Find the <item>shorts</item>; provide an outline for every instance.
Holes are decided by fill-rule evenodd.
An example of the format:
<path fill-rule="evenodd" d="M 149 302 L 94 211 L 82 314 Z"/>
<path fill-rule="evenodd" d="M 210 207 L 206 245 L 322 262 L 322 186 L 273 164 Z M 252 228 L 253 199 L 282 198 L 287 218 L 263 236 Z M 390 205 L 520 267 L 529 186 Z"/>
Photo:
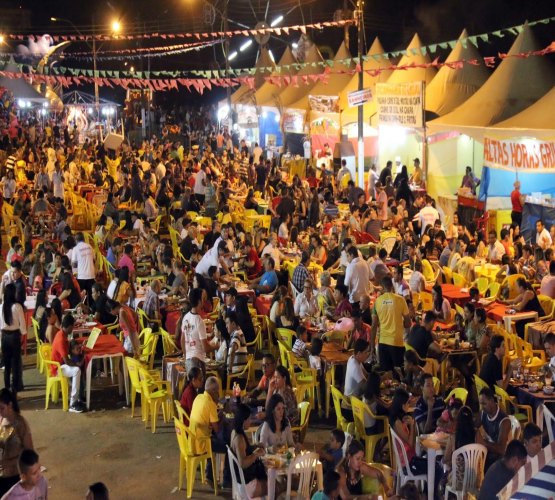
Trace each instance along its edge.
<path fill-rule="evenodd" d="M 394 346 L 383 344 L 378 344 L 378 357 L 379 361 L 380 369 L 384 371 L 392 371 L 396 367 L 402 367 L 404 363 L 404 356 L 405 348 L 403 347 Z"/>

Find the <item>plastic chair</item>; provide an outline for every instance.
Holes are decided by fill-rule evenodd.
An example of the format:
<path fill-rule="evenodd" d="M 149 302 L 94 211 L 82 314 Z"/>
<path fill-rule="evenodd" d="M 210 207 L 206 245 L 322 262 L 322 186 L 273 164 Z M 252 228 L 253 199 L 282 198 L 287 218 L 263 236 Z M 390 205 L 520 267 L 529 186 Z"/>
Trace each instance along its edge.
<path fill-rule="evenodd" d="M 178 487 L 181 491 L 183 484 L 183 476 L 186 471 L 187 491 L 187 498 L 191 498 L 197 469 L 200 464 L 201 467 L 201 479 L 204 484 L 205 480 L 205 465 L 207 460 L 211 459 L 214 465 L 213 455 L 211 447 L 210 438 L 199 438 L 186 426 L 179 419 L 174 417 L 174 423 L 176 435 L 180 451 L 180 458 Z M 194 445 L 195 441 L 205 441 L 207 451 L 203 453 L 195 453 L 195 449 Z M 213 474 L 214 494 L 217 495 L 216 466 L 212 468 Z"/>
<path fill-rule="evenodd" d="M 453 281 L 453 272 L 451 268 L 447 266 L 443 266 L 442 269 L 444 277 L 444 282 L 448 284 L 452 283 Z"/>
<path fill-rule="evenodd" d="M 311 411 L 311 405 L 309 401 L 304 401 L 297 404 L 298 409 L 300 417 L 299 422 L 299 426 L 292 427 L 292 432 L 299 432 L 299 438 L 300 443 L 303 443 L 305 438 L 309 422 L 309 419 Z"/>
<path fill-rule="evenodd" d="M 476 390 L 477 400 L 479 397 L 480 391 L 484 388 L 489 388 L 489 385 L 482 379 L 477 375 L 473 375 L 474 383 Z"/>
<path fill-rule="evenodd" d="M 305 361 L 300 359 L 291 351 L 287 351 L 286 353 L 288 361 L 288 369 L 290 374 L 293 387 L 297 389 L 297 402 L 300 403 L 304 400 L 306 392 L 308 393 L 309 401 L 314 409 L 315 405 L 315 396 L 316 388 L 319 386 L 317 374 L 317 370 L 307 366 Z M 281 347 L 281 351 L 283 351 L 283 347 Z"/>
<path fill-rule="evenodd" d="M 322 337 L 322 341 L 334 342 L 344 349 L 347 337 L 347 332 L 335 330 L 334 331 L 326 332 Z"/>
<path fill-rule="evenodd" d="M 551 411 L 547 407 L 545 404 L 542 404 L 543 418 L 544 418 L 547 429 L 550 444 L 555 440 L 555 417 Z"/>
<path fill-rule="evenodd" d="M 491 283 L 490 283 L 484 295 L 486 297 L 494 300 L 498 298 L 499 292 L 501 288 L 501 284 L 495 281 Z"/>
<path fill-rule="evenodd" d="M 131 385 L 130 386 L 131 409 L 132 411 L 131 418 L 134 418 L 134 414 L 135 404 L 137 394 L 142 395 L 142 391 L 139 373 L 139 370 L 144 367 L 139 361 L 131 357 L 127 356 L 125 359 Z M 145 408 L 145 405 L 141 405 L 141 412 L 142 420 L 145 420 L 144 412 Z"/>
<path fill-rule="evenodd" d="M 422 305 L 422 311 L 426 312 L 427 311 L 431 311 L 433 308 L 433 298 L 431 293 L 429 292 L 424 291 L 420 292 L 420 301 Z"/>
<path fill-rule="evenodd" d="M 239 464 L 238 460 L 233 452 L 228 445 L 227 447 L 227 451 L 231 473 L 232 485 L 232 499 L 235 500 L 255 500 L 247 494 L 246 485 L 243 470 Z"/>
<path fill-rule="evenodd" d="M 239 380 L 246 380 L 245 386 L 245 390 L 241 392 L 246 391 L 249 380 L 252 378 L 251 372 L 252 372 L 254 362 L 254 358 L 252 354 L 249 353 L 247 363 L 241 371 L 236 373 L 228 374 L 226 382 L 226 395 L 232 395 L 232 391 L 233 383 Z"/>
<path fill-rule="evenodd" d="M 164 356 L 166 356 L 177 353 L 179 350 L 172 337 L 169 332 L 162 328 L 160 328 L 158 334 L 162 341 L 163 350 Z"/>
<path fill-rule="evenodd" d="M 392 427 L 389 427 L 392 443 L 392 447 L 395 458 L 396 474 L 396 492 L 408 481 L 421 482 L 427 481 L 427 474 L 423 474 L 417 475 L 413 474 L 409 466 L 409 462 L 404 444 L 400 437 L 396 434 Z"/>
<path fill-rule="evenodd" d="M 41 350 L 40 348 L 43 344 L 39 337 L 39 333 L 40 327 L 38 323 L 35 318 L 31 318 L 33 329 L 37 347 L 36 363 L 36 367 L 42 374 L 44 370 L 44 365 L 43 360 L 41 354 Z"/>
<path fill-rule="evenodd" d="M 531 344 L 525 341 L 516 335 L 511 336 L 514 341 L 516 352 L 516 357 L 522 359 L 522 368 L 536 370 L 545 365 L 546 361 L 545 356 L 545 351 L 541 350 L 534 350 L 531 345 Z"/>
<path fill-rule="evenodd" d="M 45 410 L 48 410 L 50 397 L 54 403 L 58 403 L 60 389 L 62 394 L 62 406 L 64 411 L 68 411 L 69 407 L 69 394 L 68 379 L 61 373 L 60 363 L 51 360 L 51 344 L 43 344 L 40 349 L 46 374 L 46 395 Z M 51 372 L 55 371 L 55 375 Z"/>
<path fill-rule="evenodd" d="M 538 318 L 538 321 L 546 320 L 552 317 L 554 309 L 554 301 L 549 296 L 538 294 L 538 299 L 544 311 L 545 315 Z"/>
<path fill-rule="evenodd" d="M 457 303 L 455 303 L 455 309 L 456 313 L 460 315 L 464 318 L 464 308 L 462 307 Z"/>
<path fill-rule="evenodd" d="M 477 278 L 474 284 L 479 291 L 482 296 L 484 295 L 489 286 L 489 282 L 488 278 L 484 277 L 481 277 Z"/>
<path fill-rule="evenodd" d="M 290 351 L 286 344 L 283 341 L 278 339 L 277 341 L 280 357 L 280 359 L 281 365 L 288 369 L 289 366 L 289 354 L 288 354 Z"/>
<path fill-rule="evenodd" d="M 349 422 L 343 415 L 341 411 L 341 404 L 344 400 L 346 402 L 348 401 L 347 397 L 342 394 L 335 386 L 331 386 L 331 391 L 335 413 L 336 414 L 337 424 L 336 426 L 345 432 L 347 432 L 350 434 L 354 434 L 355 427 L 353 422 Z"/>
<path fill-rule="evenodd" d="M 518 295 L 518 291 L 516 285 L 516 281 L 520 278 L 527 279 L 523 274 L 515 274 L 506 277 L 501 284 L 500 289 L 508 288 L 509 292 L 507 299 L 515 299 Z"/>
<path fill-rule="evenodd" d="M 299 455 L 293 459 L 289 465 L 287 472 L 287 481 L 286 500 L 290 500 L 294 494 L 294 496 L 300 499 L 306 499 L 311 498 L 311 490 L 315 478 L 316 468 L 319 458 L 318 454 L 314 452 L 310 452 Z M 298 482 L 295 487 L 295 491 L 292 496 L 292 483 L 293 475 L 298 476 Z"/>
<path fill-rule="evenodd" d="M 282 340 L 288 347 L 288 349 L 292 349 L 293 343 L 293 339 L 296 335 L 294 331 L 290 329 L 286 328 L 277 328 L 275 329 L 276 335 L 278 340 Z"/>
<path fill-rule="evenodd" d="M 456 272 L 452 273 L 453 284 L 456 286 L 461 287 L 465 287 L 466 285 L 466 278 L 462 275 Z"/>
<path fill-rule="evenodd" d="M 366 462 L 374 462 L 375 449 L 380 440 L 384 438 L 390 440 L 389 429 L 389 423 L 387 417 L 374 415 L 369 406 L 357 397 L 351 396 L 351 404 L 354 418 L 354 422 L 357 438 L 364 441 L 365 445 L 365 458 Z M 368 414 L 372 419 L 383 422 L 383 432 L 378 434 L 367 434 L 365 429 L 364 420 L 365 414 Z"/>
<path fill-rule="evenodd" d="M 152 328 L 144 328 L 140 335 L 143 339 L 143 343 L 141 347 L 140 361 L 148 366 L 149 369 L 153 370 L 154 359 L 156 354 L 156 350 L 158 339 L 158 335 L 152 332 Z"/>
<path fill-rule="evenodd" d="M 145 425 L 145 429 L 148 425 L 149 415 L 151 418 L 151 431 L 155 434 L 156 428 L 156 422 L 160 407 L 162 408 L 164 422 L 169 422 L 172 412 L 172 399 L 170 382 L 156 379 L 144 368 L 140 366 L 139 371 L 139 375 L 142 392 L 142 406 L 144 406 L 143 414 Z"/>
<path fill-rule="evenodd" d="M 444 499 L 448 500 L 449 494 L 455 495 L 460 500 L 467 498 L 467 494 L 470 493 L 477 495 L 481 486 L 484 476 L 484 468 L 487 451 L 486 447 L 480 444 L 470 444 L 461 447 L 454 451 L 452 457 L 453 468 L 450 480 L 446 486 Z M 463 457 L 463 480 L 461 485 L 457 484 L 457 479 L 460 475 L 458 470 L 460 462 L 459 457 Z"/>
<path fill-rule="evenodd" d="M 461 400 L 464 406 L 466 402 L 468 395 L 468 390 L 464 388 L 457 387 L 457 388 L 452 389 L 445 399 L 446 404 L 452 398 L 450 397 L 454 397 Z"/>
<path fill-rule="evenodd" d="M 519 422 L 522 423 L 532 422 L 532 407 L 528 405 L 521 405 L 515 402 L 515 398 L 510 396 L 504 389 L 496 385 L 494 388 L 495 389 L 495 393 L 498 397 L 499 405 L 504 412 L 508 414 L 514 415 Z"/>
<path fill-rule="evenodd" d="M 515 439 L 519 439 L 521 434 L 521 430 L 522 430 L 520 423 L 517 418 L 513 415 L 510 415 L 506 418 L 509 418 L 511 425 L 511 429 L 509 437 L 509 441 Z"/>

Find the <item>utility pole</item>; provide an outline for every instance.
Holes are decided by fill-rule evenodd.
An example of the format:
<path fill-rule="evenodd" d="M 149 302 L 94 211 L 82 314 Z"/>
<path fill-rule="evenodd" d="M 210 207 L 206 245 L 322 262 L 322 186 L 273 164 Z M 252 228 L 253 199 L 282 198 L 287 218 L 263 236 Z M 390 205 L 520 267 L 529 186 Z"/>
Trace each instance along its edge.
<path fill-rule="evenodd" d="M 227 34 L 229 29 L 228 18 L 228 12 L 229 0 L 224 0 L 223 21 L 224 30 L 225 34 L 225 41 L 224 45 L 225 49 L 225 55 L 226 59 L 225 63 L 226 73 L 226 78 L 230 79 L 229 78 L 230 63 L 229 62 L 229 38 Z M 233 117 L 231 97 L 231 87 L 227 85 L 226 90 L 228 113 L 228 124 L 229 128 L 228 133 L 232 135 L 233 123 Z"/>
<path fill-rule="evenodd" d="M 363 77 L 363 37 L 364 33 L 363 14 L 364 0 L 357 0 L 357 13 L 356 17 L 357 21 L 358 45 L 358 57 L 360 69 L 358 76 L 358 90 L 363 90 L 363 86 L 364 82 Z M 364 181 L 364 157 L 365 153 L 364 148 L 363 123 L 364 116 L 363 113 L 363 105 L 359 105 L 358 110 L 358 186 L 365 190 Z"/>

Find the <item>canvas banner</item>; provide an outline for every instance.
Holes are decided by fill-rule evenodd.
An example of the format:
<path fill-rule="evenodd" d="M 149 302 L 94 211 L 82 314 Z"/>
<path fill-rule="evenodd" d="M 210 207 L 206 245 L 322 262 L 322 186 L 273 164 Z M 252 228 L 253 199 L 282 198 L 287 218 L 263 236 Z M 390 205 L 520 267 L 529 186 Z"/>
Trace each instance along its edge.
<path fill-rule="evenodd" d="M 379 125 L 408 127 L 413 128 L 423 128 L 423 95 L 424 85 L 421 81 L 419 82 L 402 83 L 398 84 L 378 83 L 376 86 L 376 97 L 378 120 Z"/>
<path fill-rule="evenodd" d="M 542 141 L 529 139 L 517 140 L 499 140 L 488 137 L 484 137 L 484 164 L 493 168 L 511 170 L 551 170 L 555 171 L 555 141 Z"/>

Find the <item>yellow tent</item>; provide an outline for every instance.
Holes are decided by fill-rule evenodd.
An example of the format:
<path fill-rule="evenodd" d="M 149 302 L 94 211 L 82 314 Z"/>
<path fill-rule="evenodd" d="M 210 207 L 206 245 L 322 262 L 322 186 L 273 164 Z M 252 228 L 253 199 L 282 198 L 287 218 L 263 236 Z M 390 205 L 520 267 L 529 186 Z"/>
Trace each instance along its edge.
<path fill-rule="evenodd" d="M 255 91 L 261 87 L 265 82 L 264 77 L 269 75 L 270 73 L 265 71 L 263 72 L 258 71 L 261 68 L 270 68 L 275 69 L 275 64 L 270 57 L 268 49 L 263 45 L 260 50 L 260 53 L 255 65 L 257 72 L 253 75 L 254 79 L 254 89 L 250 89 L 247 84 L 242 84 L 231 96 L 231 100 L 233 104 L 241 103 L 245 104 L 252 101 Z"/>

